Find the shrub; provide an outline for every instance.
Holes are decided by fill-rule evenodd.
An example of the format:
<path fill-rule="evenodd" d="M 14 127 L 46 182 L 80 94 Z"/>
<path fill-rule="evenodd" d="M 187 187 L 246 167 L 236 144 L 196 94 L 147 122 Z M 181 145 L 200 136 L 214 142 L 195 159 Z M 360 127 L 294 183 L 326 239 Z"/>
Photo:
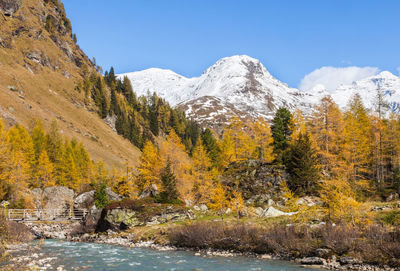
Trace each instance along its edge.
<path fill-rule="evenodd" d="M 215 222 L 199 222 L 172 229 L 169 234 L 171 244 L 184 247 L 205 249 L 207 248 L 248 252 L 275 254 L 286 258 L 315 256 L 315 249 L 320 248 L 326 248 L 331 250 L 332 254 L 339 256 L 346 255 L 358 257 L 365 263 L 381 265 L 389 265 L 393 267 L 400 267 L 400 229 L 391 230 L 382 226 L 370 226 L 363 229 L 352 226 L 344 225 L 333 226 L 329 224 L 324 226 L 313 228 L 306 226 L 297 226 L 275 225 L 267 227 L 262 227 L 258 225 L 240 224 L 235 225 Z"/>
<path fill-rule="evenodd" d="M 389 212 L 385 212 L 380 215 L 380 218 L 384 223 L 395 226 L 399 226 L 400 224 L 400 210 L 393 210 Z"/>

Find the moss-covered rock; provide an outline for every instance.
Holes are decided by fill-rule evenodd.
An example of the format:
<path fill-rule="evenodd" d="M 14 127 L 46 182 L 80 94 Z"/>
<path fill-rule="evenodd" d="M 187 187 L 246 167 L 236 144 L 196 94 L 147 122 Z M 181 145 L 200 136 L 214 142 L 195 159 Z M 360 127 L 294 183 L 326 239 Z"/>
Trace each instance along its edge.
<path fill-rule="evenodd" d="M 150 198 L 144 198 L 146 199 L 134 200 L 130 200 L 126 199 L 121 201 L 111 203 L 103 210 L 102 217 L 99 222 L 97 231 L 105 231 L 109 229 L 116 230 L 124 230 L 138 226 L 154 225 L 171 222 L 183 221 L 193 216 L 189 213 L 190 211 L 184 206 L 180 204 L 164 204 L 156 203 Z"/>

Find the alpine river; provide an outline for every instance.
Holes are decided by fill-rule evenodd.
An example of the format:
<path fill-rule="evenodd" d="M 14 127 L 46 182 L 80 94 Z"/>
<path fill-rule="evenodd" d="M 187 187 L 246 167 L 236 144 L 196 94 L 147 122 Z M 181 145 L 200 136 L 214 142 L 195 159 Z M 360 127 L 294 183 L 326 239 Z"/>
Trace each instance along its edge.
<path fill-rule="evenodd" d="M 127 248 L 118 246 L 90 243 L 69 242 L 54 240 L 45 240 L 37 253 L 43 257 L 52 259 L 47 266 L 46 270 L 87 270 L 100 271 L 105 270 L 109 271 L 114 270 L 206 270 L 229 270 L 233 271 L 246 270 L 269 270 L 273 271 L 288 270 L 300 270 L 304 271 L 311 270 L 315 271 L 317 269 L 309 269 L 298 266 L 288 262 L 239 256 L 235 257 L 195 256 L 193 252 L 181 251 L 160 251 L 147 248 Z"/>

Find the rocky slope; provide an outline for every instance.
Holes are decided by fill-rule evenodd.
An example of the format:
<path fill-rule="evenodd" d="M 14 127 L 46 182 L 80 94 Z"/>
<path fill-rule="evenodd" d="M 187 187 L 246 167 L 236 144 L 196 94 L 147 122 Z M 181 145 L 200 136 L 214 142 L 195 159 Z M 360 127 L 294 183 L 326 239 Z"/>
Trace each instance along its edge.
<path fill-rule="evenodd" d="M 126 140 L 119 136 L 96 115 L 93 102 L 85 100 L 84 93 L 80 93 L 75 89 L 77 82 L 82 81 L 83 72 L 94 68 L 91 62 L 74 41 L 70 22 L 66 16 L 63 6 L 60 1 L 46 0 L 0 0 L 0 117 L 8 125 L 20 123 L 28 127 L 32 118 L 42 118 L 47 128 L 53 119 L 57 119 L 61 130 L 64 134 L 82 141 L 94 159 L 103 159 L 108 165 L 119 166 L 127 160 L 135 162 L 139 151 Z"/>
<path fill-rule="evenodd" d="M 389 104 L 392 111 L 399 112 L 400 96 L 400 78 L 388 72 L 383 72 L 377 75 L 353 83 L 347 86 L 342 85 L 332 93 L 328 92 L 324 86 L 318 85 L 306 92 L 290 87 L 272 76 L 259 60 L 242 55 L 223 58 L 205 71 L 200 77 L 188 78 L 175 73 L 173 71 L 153 68 L 147 70 L 119 75 L 120 77 L 127 76 L 131 81 L 135 91 L 141 95 L 145 95 L 150 92 L 155 92 L 175 106 L 182 108 L 190 118 L 194 118 L 201 123 L 214 127 L 224 124 L 233 116 L 238 116 L 244 119 L 248 118 L 255 119 L 259 117 L 270 119 L 277 108 L 284 106 L 292 109 L 299 108 L 306 114 L 311 113 L 313 106 L 319 102 L 322 97 L 330 94 L 341 108 L 345 108 L 350 98 L 355 92 L 360 93 L 365 104 L 368 108 L 373 109 L 378 89 L 381 90 Z"/>

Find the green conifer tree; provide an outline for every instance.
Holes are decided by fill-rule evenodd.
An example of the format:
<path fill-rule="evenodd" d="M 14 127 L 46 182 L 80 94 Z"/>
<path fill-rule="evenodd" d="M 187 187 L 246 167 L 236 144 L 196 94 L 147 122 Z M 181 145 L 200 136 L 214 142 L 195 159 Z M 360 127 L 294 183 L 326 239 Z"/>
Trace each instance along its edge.
<path fill-rule="evenodd" d="M 163 203 L 175 203 L 179 202 L 179 194 L 177 190 L 176 184 L 177 182 L 176 178 L 171 169 L 171 163 L 168 159 L 166 167 L 163 170 L 161 174 L 162 191 L 159 196 L 159 201 Z"/>
<path fill-rule="evenodd" d="M 274 118 L 273 118 L 271 127 L 272 135 L 274 142 L 273 141 L 274 152 L 276 155 L 276 161 L 280 163 L 282 162 L 282 156 L 284 152 L 288 147 L 291 133 L 291 126 L 292 128 L 291 119 L 292 115 L 290 111 L 285 108 L 279 108 L 276 113 Z"/>
<path fill-rule="evenodd" d="M 317 166 L 318 161 L 314 150 L 308 134 L 304 134 L 300 133 L 298 138 L 290 145 L 285 153 L 283 160 L 286 167 L 286 169 L 290 176 L 288 182 L 288 186 L 292 191 L 298 195 L 310 195 L 315 194 L 319 187 L 318 181 L 319 179 L 319 170 Z"/>

